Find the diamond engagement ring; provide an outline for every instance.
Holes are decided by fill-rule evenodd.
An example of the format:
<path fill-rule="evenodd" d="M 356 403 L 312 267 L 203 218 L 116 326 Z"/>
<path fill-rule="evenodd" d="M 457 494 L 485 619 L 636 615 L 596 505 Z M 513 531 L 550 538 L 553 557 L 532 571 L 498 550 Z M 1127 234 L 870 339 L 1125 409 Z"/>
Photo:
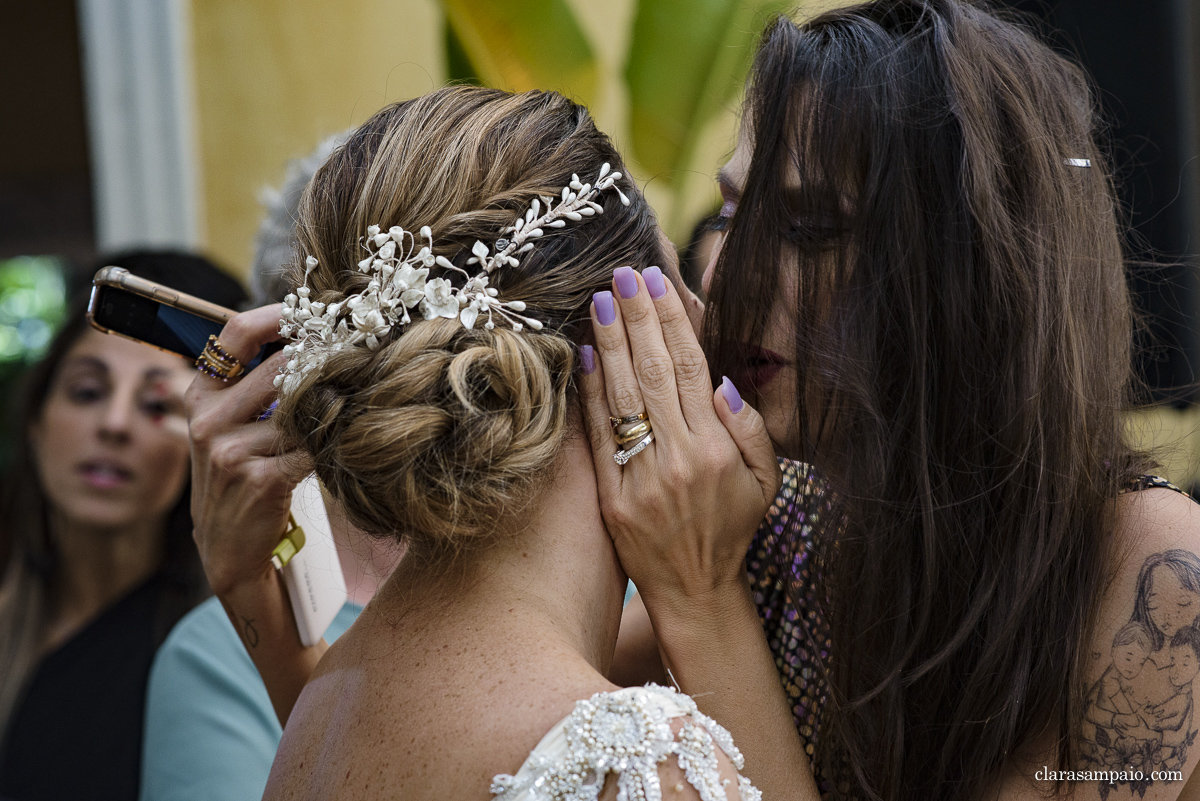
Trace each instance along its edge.
<path fill-rule="evenodd" d="M 652 431 L 631 447 L 625 450 L 619 450 L 614 456 L 616 463 L 623 466 L 631 459 L 647 447 L 650 443 L 654 441 L 654 435 Z"/>

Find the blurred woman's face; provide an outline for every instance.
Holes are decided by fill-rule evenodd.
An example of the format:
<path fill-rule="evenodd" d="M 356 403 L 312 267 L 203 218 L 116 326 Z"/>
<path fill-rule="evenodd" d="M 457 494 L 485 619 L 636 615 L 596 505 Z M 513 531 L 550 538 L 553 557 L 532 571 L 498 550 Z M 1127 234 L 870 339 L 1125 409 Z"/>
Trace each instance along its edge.
<path fill-rule="evenodd" d="M 742 343 L 745 365 L 740 375 L 729 376 L 740 390 L 753 392 L 757 399 L 757 409 L 762 414 L 768 432 L 780 455 L 795 458 L 799 455 L 799 435 L 795 386 L 797 381 L 794 339 L 794 309 L 785 299 L 796 297 L 795 274 L 785 273 L 783 284 L 777 287 L 775 302 L 761 343 Z M 743 131 L 733 156 L 720 173 L 719 181 L 723 202 L 720 217 L 727 220 L 735 212 L 748 176 L 753 143 L 750 136 Z M 710 292 L 714 269 L 725 240 L 723 236 L 702 278 L 702 285 L 706 293 Z M 745 276 L 744 280 L 760 280 L 753 276 Z"/>
<path fill-rule="evenodd" d="M 39 480 L 57 518 L 66 524 L 96 528 L 125 528 L 161 522 L 180 497 L 188 476 L 189 450 L 183 395 L 195 372 L 183 359 L 134 342 L 88 329 L 67 352 L 51 382 L 40 416 L 29 430 Z"/>

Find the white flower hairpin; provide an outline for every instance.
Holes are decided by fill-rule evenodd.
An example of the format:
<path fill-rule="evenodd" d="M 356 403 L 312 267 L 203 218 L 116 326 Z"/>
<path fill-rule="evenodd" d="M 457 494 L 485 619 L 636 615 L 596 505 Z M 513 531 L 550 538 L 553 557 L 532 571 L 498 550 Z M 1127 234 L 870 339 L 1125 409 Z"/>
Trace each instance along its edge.
<path fill-rule="evenodd" d="M 594 184 L 581 182 L 576 174 L 558 198 L 535 198 L 525 213 L 500 232 L 501 237 L 491 246 L 476 240 L 466 264 L 479 264 L 482 270 L 473 276 L 443 256 L 433 256 L 433 235 L 428 225 L 420 228 L 421 247 L 413 233 L 395 225 L 384 232 L 379 225 L 371 225 L 360 243 L 368 255 L 358 263 L 358 270 L 371 277 L 366 289 L 329 305 L 311 300 L 306 280 L 319 261 L 309 255 L 303 284 L 283 300 L 279 334 L 290 341 L 283 351 L 288 360 L 273 383 L 285 394 L 293 391 L 305 375 L 320 368 L 331 353 L 343 348 L 363 345 L 375 351 L 392 328 L 411 323 L 410 309 L 416 309 L 423 319 L 456 318 L 469 330 L 485 315 L 484 329 L 494 329 L 497 317 L 517 331 L 543 328 L 540 320 L 522 315 L 527 305 L 521 300 L 500 301 L 497 289 L 489 285 L 489 276 L 498 268 L 520 265 L 517 257 L 533 249 L 535 240 L 547 231 L 603 212 L 603 207 L 594 200 L 600 192 L 613 188 L 627 207 L 630 199 L 614 184 L 623 176 L 604 163 Z M 461 274 L 467 279 L 462 287 L 455 287 L 446 277 L 429 278 L 430 269 L 436 266 Z"/>

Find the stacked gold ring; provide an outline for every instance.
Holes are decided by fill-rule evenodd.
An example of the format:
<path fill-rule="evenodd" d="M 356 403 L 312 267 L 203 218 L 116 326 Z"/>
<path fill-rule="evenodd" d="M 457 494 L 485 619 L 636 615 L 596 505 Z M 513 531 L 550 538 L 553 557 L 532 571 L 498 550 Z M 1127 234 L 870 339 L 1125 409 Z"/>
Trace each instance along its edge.
<path fill-rule="evenodd" d="M 649 418 L 645 412 L 635 414 L 622 417 L 610 417 L 610 423 L 620 448 L 614 456 L 615 461 L 622 466 L 654 441 L 654 436 Z"/>
<path fill-rule="evenodd" d="M 648 420 L 635 424 L 623 430 L 619 429 L 615 433 L 618 444 L 624 449 L 635 443 L 651 432 L 651 427 L 649 421 Z"/>
<path fill-rule="evenodd" d="M 209 339 L 200 355 L 196 360 L 195 365 L 198 370 L 208 376 L 224 381 L 237 377 L 244 371 L 244 365 L 235 357 L 223 348 L 215 335 L 210 335 Z"/>
<path fill-rule="evenodd" d="M 648 421 L 648 416 L 644 411 L 636 414 L 623 417 L 610 417 L 610 423 L 614 430 L 622 425 L 626 425 Z"/>

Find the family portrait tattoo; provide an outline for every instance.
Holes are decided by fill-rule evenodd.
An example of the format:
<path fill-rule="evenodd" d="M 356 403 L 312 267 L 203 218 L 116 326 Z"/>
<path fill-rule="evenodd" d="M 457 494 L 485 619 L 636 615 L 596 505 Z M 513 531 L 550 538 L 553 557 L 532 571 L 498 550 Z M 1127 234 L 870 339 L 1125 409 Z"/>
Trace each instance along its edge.
<path fill-rule="evenodd" d="M 1193 685 L 1200 668 L 1200 556 L 1177 549 L 1151 555 L 1142 565 L 1137 580 L 1134 612 L 1128 622 L 1115 635 L 1108 654 L 1092 653 L 1096 667 L 1108 663 L 1099 679 L 1087 691 L 1080 740 L 1085 769 L 1119 774 L 1119 781 L 1100 783 L 1101 799 L 1123 785 L 1133 794 L 1143 798 L 1148 788 L 1182 771 L 1198 732 L 1193 700 Z"/>

